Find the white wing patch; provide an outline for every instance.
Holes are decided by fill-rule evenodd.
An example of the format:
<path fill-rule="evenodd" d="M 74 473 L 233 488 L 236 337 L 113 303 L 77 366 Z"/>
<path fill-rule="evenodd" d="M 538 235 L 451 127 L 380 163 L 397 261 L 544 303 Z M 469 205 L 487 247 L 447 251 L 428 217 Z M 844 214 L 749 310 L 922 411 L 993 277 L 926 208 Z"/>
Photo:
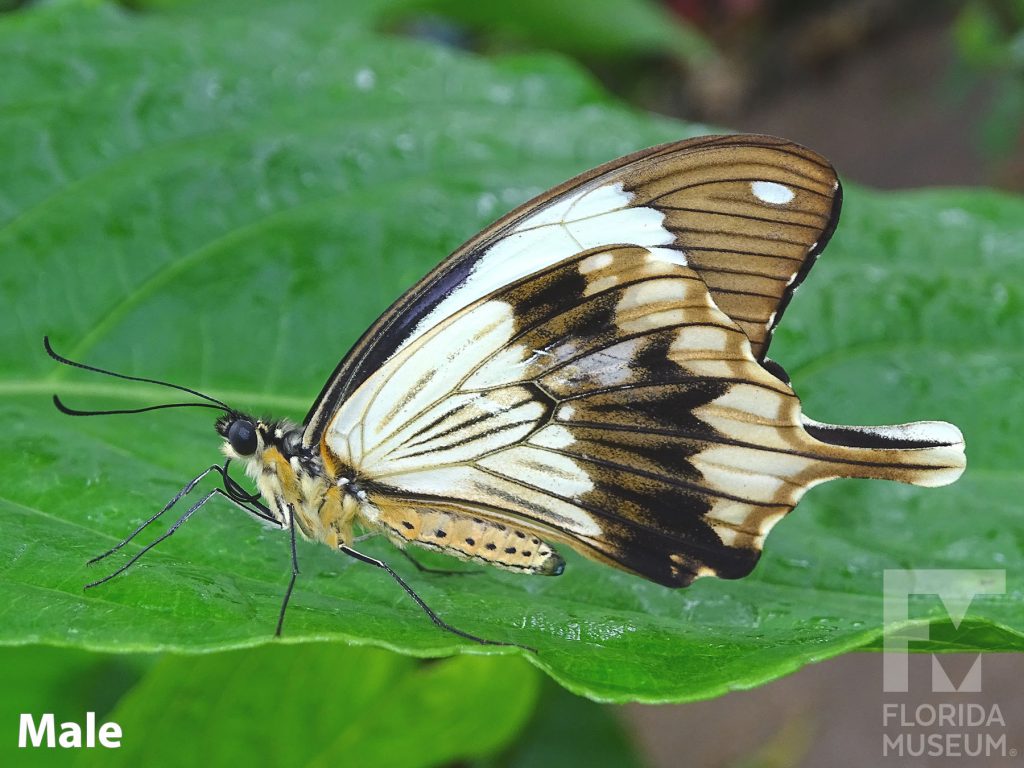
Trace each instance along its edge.
<path fill-rule="evenodd" d="M 524 219 L 483 253 L 464 282 L 422 319 L 398 349 L 399 352 L 428 330 L 465 307 L 508 284 L 560 262 L 584 250 L 601 246 L 627 243 L 642 246 L 671 245 L 676 237 L 663 226 L 665 215 L 653 207 L 629 206 L 634 194 L 624 191 L 622 183 L 583 187 L 574 194 L 559 198 Z M 684 254 L 668 249 L 658 249 L 660 257 L 685 266 L 686 260 Z"/>
<path fill-rule="evenodd" d="M 594 489 L 594 484 L 586 473 L 581 471 L 579 465 L 569 457 L 523 445 L 480 459 L 478 464 L 483 467 L 518 483 L 524 482 L 529 485 L 552 491 L 558 496 L 573 499 Z"/>
<path fill-rule="evenodd" d="M 409 497 L 453 498 L 484 504 L 501 497 L 505 509 L 524 518 L 547 517 L 578 536 L 597 536 L 601 530 L 595 520 L 571 501 L 595 487 L 587 473 L 572 458 L 547 449 L 565 449 L 575 442 L 569 430 L 556 424 L 539 429 L 549 409 L 523 381 L 526 369 L 537 363 L 551 364 L 555 356 L 520 345 L 507 346 L 515 329 L 511 306 L 494 299 L 482 302 L 425 335 L 399 353 L 358 389 L 329 427 L 325 438 L 332 451 L 364 477 L 396 488 Z M 607 369 L 609 375 L 623 364 L 616 359 Z"/>
<path fill-rule="evenodd" d="M 755 181 L 751 183 L 751 192 L 756 198 L 765 203 L 773 205 L 785 205 L 791 202 L 795 196 L 795 192 L 789 187 L 775 182 L 765 181 Z"/>
<path fill-rule="evenodd" d="M 393 434 L 414 415 L 429 412 L 431 404 L 441 400 L 450 393 L 451 381 L 461 379 L 510 339 L 514 331 L 514 320 L 511 307 L 499 300 L 485 303 L 454 321 L 442 343 L 426 344 L 430 354 L 407 355 L 401 366 L 388 366 L 390 375 L 375 375 L 356 391 L 332 426 L 332 434 L 347 436 L 355 432 L 364 432 L 361 441 L 368 449 L 380 447 L 380 438 L 386 434 Z M 344 451 L 346 455 L 363 456 L 363 449 Z M 367 440 L 370 434 L 376 439 Z"/>
<path fill-rule="evenodd" d="M 408 494 L 414 494 L 444 499 L 453 496 L 453 488 L 460 500 L 471 503 L 478 500 L 485 503 L 493 502 L 495 496 L 503 499 L 503 509 L 515 516 L 529 520 L 544 518 L 547 525 L 551 524 L 579 536 L 595 536 L 601 534 L 601 528 L 593 518 L 577 506 L 548 494 L 530 490 L 521 483 L 501 475 L 490 474 L 468 465 L 434 466 L 426 470 L 390 476 L 386 481 Z M 549 489 L 553 481 L 548 477 L 546 484 Z"/>

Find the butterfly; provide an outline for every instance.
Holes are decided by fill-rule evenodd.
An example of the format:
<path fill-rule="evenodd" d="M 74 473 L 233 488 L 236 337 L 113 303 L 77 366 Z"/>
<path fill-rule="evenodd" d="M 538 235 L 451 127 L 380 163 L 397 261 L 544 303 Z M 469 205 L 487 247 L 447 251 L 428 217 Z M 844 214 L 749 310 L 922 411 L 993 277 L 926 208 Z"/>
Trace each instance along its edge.
<path fill-rule="evenodd" d="M 401 548 L 412 545 L 524 574 L 559 575 L 566 566 L 557 545 L 667 587 L 685 587 L 699 577 L 741 578 L 754 569 L 769 531 L 817 483 L 840 477 L 888 479 L 930 487 L 954 482 L 965 468 L 964 441 L 958 428 L 943 421 L 859 428 L 819 423 L 804 416 L 783 367 L 766 356 L 774 329 L 836 227 L 843 195 L 832 165 L 814 152 L 780 138 L 728 134 L 679 141 L 632 154 L 580 175 L 519 207 L 471 239 L 404 294 L 369 328 L 333 371 L 301 424 L 253 417 L 188 387 L 115 373 L 49 354 L 63 363 L 129 379 L 161 384 L 201 397 L 202 403 L 176 403 L 117 411 L 79 411 L 54 401 L 69 414 L 129 413 L 190 405 L 223 410 L 215 424 L 226 459 L 193 478 L 165 507 L 99 560 L 116 551 L 214 472 L 223 484 L 203 496 L 163 535 L 99 584 L 120 573 L 216 495 L 291 535 L 292 574 L 278 620 L 279 633 L 297 572 L 296 534 L 388 571 L 439 627 L 479 642 L 502 644 L 457 629 L 439 618 L 388 564 L 355 549 L 359 531 L 382 534 Z M 240 463 L 259 491 L 250 494 L 227 471 L 232 462 Z"/>

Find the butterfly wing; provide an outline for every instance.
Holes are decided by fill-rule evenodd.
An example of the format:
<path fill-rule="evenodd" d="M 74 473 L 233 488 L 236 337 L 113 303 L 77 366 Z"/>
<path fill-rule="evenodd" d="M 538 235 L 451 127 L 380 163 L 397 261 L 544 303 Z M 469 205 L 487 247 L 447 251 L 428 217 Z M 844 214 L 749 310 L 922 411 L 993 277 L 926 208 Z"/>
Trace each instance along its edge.
<path fill-rule="evenodd" d="M 951 424 L 927 423 L 882 428 L 825 426 L 804 418 L 783 373 L 764 357 L 773 326 L 833 230 L 840 203 L 839 183 L 826 161 L 794 144 L 761 136 L 728 136 L 699 139 L 650 149 L 582 175 L 514 212 L 466 244 L 395 303 L 340 364 L 308 416 L 304 444 L 318 447 L 330 478 L 355 478 L 364 521 L 404 540 L 534 573 L 559 573 L 561 561 L 545 542 L 562 540 L 583 553 L 666 585 L 682 587 L 700 575 L 744 576 L 754 567 L 767 532 L 817 482 L 836 477 L 877 477 L 925 485 L 952 483 L 964 467 L 962 436 Z"/>
<path fill-rule="evenodd" d="M 841 191 L 834 170 L 822 157 L 802 147 L 773 137 L 741 135 L 703 137 L 655 147 L 620 159 L 572 179 L 515 210 L 470 240 L 406 293 L 365 333 L 329 378 L 306 419 L 305 446 L 317 445 L 335 411 L 372 373 L 442 321 L 511 282 L 539 272 L 589 248 L 620 244 L 662 248 L 666 259 L 689 266 L 705 282 L 715 303 L 749 338 L 753 357 L 762 362 L 773 330 L 791 296 L 832 233 L 839 213 Z"/>
<path fill-rule="evenodd" d="M 700 275 L 666 249 L 617 246 L 586 251 L 508 285 L 461 310 L 415 340 L 368 378 L 330 421 L 321 448 L 329 464 L 355 476 L 366 494 L 365 516 L 395 537 L 435 545 L 428 531 L 407 534 L 396 521 L 396 508 L 423 518 L 452 520 L 473 516 L 571 545 L 585 554 L 670 586 L 683 586 L 699 575 L 744 576 L 755 566 L 766 534 L 812 484 L 837 476 L 889 477 L 920 483 L 916 472 L 942 468 L 950 457 L 925 450 L 888 451 L 823 443 L 804 431 L 798 400 L 789 387 L 760 365 L 742 328 L 716 306 Z M 504 564 L 514 566 L 524 553 L 513 546 Z"/>

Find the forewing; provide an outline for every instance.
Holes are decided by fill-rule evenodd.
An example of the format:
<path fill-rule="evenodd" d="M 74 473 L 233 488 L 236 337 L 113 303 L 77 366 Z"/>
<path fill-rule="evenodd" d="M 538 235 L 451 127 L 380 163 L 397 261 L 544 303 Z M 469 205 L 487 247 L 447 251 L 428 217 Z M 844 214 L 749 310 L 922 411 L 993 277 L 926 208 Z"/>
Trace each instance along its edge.
<path fill-rule="evenodd" d="M 350 467 L 368 493 L 368 504 L 394 505 L 396 500 L 425 511 L 439 505 L 510 522 L 667 585 L 683 586 L 700 574 L 741 577 L 755 565 L 766 531 L 798 501 L 813 457 L 795 454 L 789 439 L 799 422 L 799 406 L 790 389 L 760 366 L 742 329 L 716 306 L 698 272 L 676 262 L 676 251 L 619 246 L 585 252 L 514 282 L 463 309 L 418 338 L 363 383 L 328 426 L 323 446 L 335 463 Z"/>
<path fill-rule="evenodd" d="M 683 150 L 670 146 L 648 158 L 625 183 L 625 189 L 633 194 L 631 205 L 653 208 L 664 214 L 663 226 L 674 235 L 674 246 L 684 250 L 688 265 L 702 277 L 716 304 L 747 334 L 754 357 L 763 361 L 773 332 L 796 287 L 802 282 L 832 235 L 838 220 L 843 195 L 835 171 L 824 158 L 798 145 L 768 137 L 716 137 Z"/>
<path fill-rule="evenodd" d="M 773 330 L 791 296 L 832 233 L 839 213 L 841 193 L 834 171 L 824 159 L 803 147 L 770 136 L 709 136 L 665 145 L 624 157 L 573 179 L 516 209 L 465 244 L 404 295 L 367 331 L 334 371 L 306 418 L 305 445 L 316 445 L 336 410 L 369 376 L 441 322 L 510 283 L 545 270 L 586 249 L 619 244 L 662 248 L 662 259 L 687 266 L 706 283 L 713 301 L 749 339 L 753 358 L 762 362 Z"/>

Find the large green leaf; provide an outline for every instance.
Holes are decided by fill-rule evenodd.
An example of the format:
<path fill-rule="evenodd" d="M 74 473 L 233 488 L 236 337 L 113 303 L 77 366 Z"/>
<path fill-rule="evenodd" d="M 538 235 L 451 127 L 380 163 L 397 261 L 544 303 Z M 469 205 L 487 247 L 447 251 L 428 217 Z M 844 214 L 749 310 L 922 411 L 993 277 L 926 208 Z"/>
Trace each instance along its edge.
<path fill-rule="evenodd" d="M 543 687 L 532 718 L 514 744 L 504 752 L 479 762 L 472 768 L 523 768 L 579 766 L 590 768 L 642 768 L 644 762 L 621 721 L 616 716 L 615 705 L 596 703 L 575 695 L 549 681 Z"/>
<path fill-rule="evenodd" d="M 348 0 L 345 12 L 347 22 L 358 22 L 375 29 L 390 29 L 410 26 L 428 31 L 438 19 L 464 26 L 488 42 L 539 47 L 563 52 L 588 60 L 614 61 L 648 59 L 653 56 L 669 56 L 692 66 L 706 64 L 716 54 L 713 45 L 701 32 L 656 0 L 563 0 L 555 4 L 544 0 L 492 0 L 482 3 L 471 0 Z M 185 12 L 191 15 L 206 13 L 218 16 L 231 9 L 233 0 L 131 0 L 130 6 L 156 10 Z M 251 10 L 254 4 L 277 5 L 271 0 L 250 0 L 245 6 Z M 290 8 L 285 13 L 294 24 L 296 12 Z M 451 36 L 452 30 L 434 29 L 438 33 Z M 259 12 L 265 14 L 271 8 L 262 8 Z"/>
<path fill-rule="evenodd" d="M 68 419 L 48 403 L 53 390 L 78 406 L 112 407 L 165 401 L 167 393 L 57 367 L 42 354 L 41 337 L 48 332 L 59 350 L 96 364 L 191 384 L 242 407 L 300 418 L 341 354 L 382 308 L 452 248 L 506 209 L 572 174 L 633 149 L 695 133 L 695 128 L 636 114 L 612 103 L 575 69 L 559 60 L 534 57 L 488 62 L 412 42 L 375 36 L 328 4 L 293 3 L 241 16 L 129 15 L 104 6 L 41 8 L 0 18 L 0 55 L 11 67 L 0 90 L 0 290 L 9 308 L 0 335 L 4 486 L 0 503 L 0 644 L 48 643 L 111 651 L 214 650 L 269 642 L 289 567 L 286 537 L 257 527 L 239 511 L 213 503 L 124 577 L 87 594 L 80 587 L 124 560 L 86 569 L 84 560 L 110 547 L 218 455 L 210 411 L 173 411 L 133 417 Z M 476 646 L 437 630 L 385 575 L 315 545 L 300 545 L 301 577 L 284 630 L 289 641 L 330 639 L 387 646 L 410 654 L 521 653 L 575 692 L 611 700 L 684 701 L 756 685 L 816 660 L 877 643 L 882 632 L 881 581 L 884 568 L 1006 568 L 1007 596 L 977 597 L 961 630 L 935 644 L 945 648 L 1023 649 L 1020 570 L 1024 533 L 1020 504 L 1024 395 L 1020 386 L 1024 202 L 987 192 L 872 193 L 852 188 L 838 235 L 790 309 L 773 348 L 815 419 L 864 424 L 943 417 L 964 427 L 971 465 L 960 483 L 938 491 L 851 480 L 815 489 L 772 536 L 756 574 L 739 582 L 703 580 L 684 592 L 669 590 L 571 555 L 564 577 L 547 579 L 494 572 L 462 577 L 422 575 L 395 561 L 428 602 L 451 623 L 473 633 L 532 646 L 538 653 Z M 910 614 L 920 623 L 945 617 L 939 601 L 922 597 Z M 389 546 L 369 542 L 368 551 L 387 557 Z"/>
<path fill-rule="evenodd" d="M 488 754 L 506 745 L 524 724 L 535 702 L 539 675 L 525 663 L 506 659 L 465 656 L 425 666 L 387 651 L 365 648 L 339 649 L 335 644 L 315 644 L 297 648 L 282 645 L 194 657 L 168 655 L 109 714 L 125 734 L 118 752 L 93 751 L 80 762 L 87 766 L 145 765 L 155 755 L 165 766 L 228 765 L 306 766 L 377 765 L 399 768 L 424 768 Z"/>
<path fill-rule="evenodd" d="M 540 674 L 524 661 L 497 657 L 464 656 L 427 664 L 380 649 L 341 646 L 335 643 L 269 646 L 198 656 L 165 655 L 158 660 L 42 647 L 0 648 L 0 667 L 4 672 L 0 701 L 6 737 L 0 744 L 0 760 L 6 765 L 48 766 L 73 764 L 80 766 L 209 766 L 252 765 L 271 766 L 384 765 L 395 768 L 424 768 L 491 755 L 507 746 L 525 724 L 537 698 Z M 64 722 L 84 723 L 86 711 L 95 711 L 97 725 L 111 720 L 122 728 L 121 746 L 115 751 L 99 748 L 70 752 L 59 749 L 18 749 L 15 734 L 22 713 L 32 713 L 37 723 L 44 713 L 53 712 L 58 735 Z"/>

